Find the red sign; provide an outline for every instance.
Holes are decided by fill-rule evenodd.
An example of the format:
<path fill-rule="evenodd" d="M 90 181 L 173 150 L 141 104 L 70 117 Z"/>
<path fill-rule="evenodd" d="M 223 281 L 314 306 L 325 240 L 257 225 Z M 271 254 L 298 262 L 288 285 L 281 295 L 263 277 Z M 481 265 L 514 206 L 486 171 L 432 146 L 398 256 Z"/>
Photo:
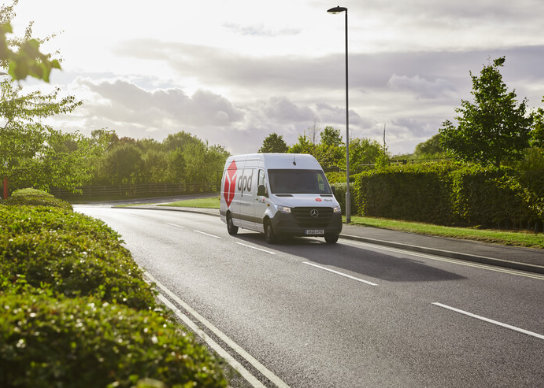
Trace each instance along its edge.
<path fill-rule="evenodd" d="M 234 198 L 236 185 L 237 171 L 237 167 L 234 159 L 230 165 L 229 165 L 225 179 L 224 188 L 224 197 L 228 207 L 229 207 L 232 202 Z"/>
<path fill-rule="evenodd" d="M 318 197 L 319 198 L 315 198 L 315 201 L 318 202 L 322 202 L 322 199 Z"/>

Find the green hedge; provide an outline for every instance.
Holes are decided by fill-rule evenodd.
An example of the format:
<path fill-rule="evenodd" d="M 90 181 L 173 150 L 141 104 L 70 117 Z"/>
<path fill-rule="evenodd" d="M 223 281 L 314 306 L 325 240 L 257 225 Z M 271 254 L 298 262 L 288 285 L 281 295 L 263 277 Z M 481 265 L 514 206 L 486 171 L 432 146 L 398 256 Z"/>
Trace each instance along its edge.
<path fill-rule="evenodd" d="M 452 162 L 389 167 L 360 174 L 355 181 L 353 189 L 357 204 L 356 210 L 362 215 L 432 223 L 446 225 L 462 225 L 494 227 L 519 227 L 540 229 L 544 218 L 544 202 L 542 196 L 532 188 L 525 185 L 517 172 L 507 168 L 497 169 L 463 165 Z"/>
<path fill-rule="evenodd" d="M 453 224 L 450 196 L 451 190 L 451 180 L 450 173 L 456 166 L 452 164 L 420 164 L 418 165 L 406 165 L 390 166 L 382 169 L 360 174 L 354 185 L 354 189 L 357 200 L 359 213 L 370 216 L 408 220 L 441 224 Z"/>
<path fill-rule="evenodd" d="M 120 305 L 103 303 L 93 298 L 56 299 L 45 295 L 0 295 L 2 310 L 0 325 L 0 387 L 133 387 L 143 379 L 152 379 L 170 386 L 189 387 L 225 387 L 226 383 L 217 364 L 217 360 L 209 354 L 204 347 L 195 343 L 193 336 L 159 314 L 134 310 Z"/>
<path fill-rule="evenodd" d="M 96 296 L 106 301 L 120 303 L 139 309 L 154 308 L 154 294 L 150 286 L 142 280 L 142 272 L 133 260 L 126 248 L 122 247 L 117 234 L 101 222 L 81 214 L 55 208 L 19 206 L 0 206 L 0 274 L 14 285 L 19 277 L 24 277 L 29 284 L 38 288 L 48 287 L 56 293 L 72 297 L 79 296 Z"/>
<path fill-rule="evenodd" d="M 43 191 L 30 188 L 13 191 L 12 196 L 5 200 L 0 202 L 7 205 L 19 205 L 42 206 L 49 206 L 62 208 L 68 210 L 72 210 L 71 204 L 63 200 L 55 198 L 54 196 L 48 193 Z"/>
<path fill-rule="evenodd" d="M 335 197 L 337 200 L 342 210 L 342 214 L 345 215 L 346 207 L 345 208 L 346 200 L 345 202 L 346 196 L 346 183 L 336 183 L 331 185 L 333 188 Z M 354 214 L 358 213 L 357 207 L 357 203 L 356 198 L 354 194 L 353 184 L 350 184 L 350 191 L 351 213 Z"/>
<path fill-rule="evenodd" d="M 455 213 L 462 222 L 469 225 L 476 225 L 493 226 L 506 228 L 527 226 L 536 222 L 542 218 L 542 214 L 532 208 L 530 192 L 522 187 L 515 171 L 506 169 L 498 170 L 493 168 L 487 169 L 473 166 L 460 169 L 453 173 L 453 185 L 452 200 L 454 205 Z"/>
<path fill-rule="evenodd" d="M 157 304 L 154 289 L 143 280 L 143 273 L 123 246 L 119 235 L 100 221 L 72 211 L 71 207 L 21 206 L 17 203 L 34 204 L 32 196 L 55 203 L 54 198 L 30 191 L 24 191 L 0 205 L 0 329 L 0 387 L 35 387 L 66 386 L 89 387 L 122 386 L 223 387 L 227 385 L 220 363 L 188 333 L 169 318 L 169 313 Z"/>

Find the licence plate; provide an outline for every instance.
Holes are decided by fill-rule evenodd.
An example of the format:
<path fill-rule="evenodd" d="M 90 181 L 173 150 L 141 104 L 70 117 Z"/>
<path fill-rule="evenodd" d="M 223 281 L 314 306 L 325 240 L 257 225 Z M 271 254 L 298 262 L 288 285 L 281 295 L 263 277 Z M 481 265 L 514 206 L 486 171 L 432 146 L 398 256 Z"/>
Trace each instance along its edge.
<path fill-rule="evenodd" d="M 322 229 L 309 229 L 305 230 L 305 235 L 313 236 L 317 236 L 324 235 L 324 230 Z"/>

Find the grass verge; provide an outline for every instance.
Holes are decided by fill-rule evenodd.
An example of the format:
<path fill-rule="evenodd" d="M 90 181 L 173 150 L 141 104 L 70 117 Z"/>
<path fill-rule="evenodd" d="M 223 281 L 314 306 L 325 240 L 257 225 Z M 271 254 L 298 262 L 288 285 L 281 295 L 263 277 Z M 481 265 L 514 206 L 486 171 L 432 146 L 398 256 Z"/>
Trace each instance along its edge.
<path fill-rule="evenodd" d="M 441 226 L 423 223 L 402 221 L 387 219 L 356 216 L 352 216 L 351 220 L 353 225 L 360 225 L 420 234 L 426 235 L 464 239 L 494 243 L 511 246 L 518 246 L 544 249 L 544 234 L 521 231 L 507 231 L 499 230 Z"/>
<path fill-rule="evenodd" d="M 219 209 L 220 201 L 219 196 L 210 197 L 193 199 L 179 201 L 167 204 L 162 204 L 158 206 L 187 207 L 200 208 Z"/>
<path fill-rule="evenodd" d="M 510 231 L 442 226 L 430 224 L 369 217 L 355 216 L 351 216 L 352 224 L 420 234 L 425 235 L 445 237 L 495 243 L 510 246 L 518 246 L 544 249 L 544 233 L 537 233 Z M 169 206 L 219 209 L 219 196 L 195 199 L 176 202 L 160 206 Z"/>

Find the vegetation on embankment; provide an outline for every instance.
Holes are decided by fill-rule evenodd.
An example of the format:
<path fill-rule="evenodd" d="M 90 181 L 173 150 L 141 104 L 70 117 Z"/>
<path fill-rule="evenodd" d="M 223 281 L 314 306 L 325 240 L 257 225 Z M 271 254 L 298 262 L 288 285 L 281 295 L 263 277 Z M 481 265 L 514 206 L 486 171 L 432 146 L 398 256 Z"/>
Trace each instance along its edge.
<path fill-rule="evenodd" d="M 220 196 L 214 196 L 210 197 L 191 199 L 178 201 L 166 204 L 158 205 L 161 206 L 185 207 L 200 208 L 219 209 L 220 201 Z"/>
<path fill-rule="evenodd" d="M 415 222 L 402 221 L 380 218 L 356 216 L 351 216 L 351 224 L 358 225 L 392 230 L 434 236 L 471 240 L 498 244 L 512 246 L 528 247 L 544 249 L 544 233 L 519 232 L 500 230 L 441 226 L 431 224 Z"/>
<path fill-rule="evenodd" d="M 70 205 L 38 191 L 29 190 L 15 193 L 11 200 L 0 202 L 0 306 L 0 387 L 31 386 L 75 386 L 86 387 L 109 386 L 198 386 L 219 387 L 227 385 L 218 360 L 194 339 L 193 335 L 169 318 L 169 314 L 157 304 L 153 287 L 144 281 L 142 272 L 133 260 L 128 250 L 121 245 L 120 236 L 100 221 L 72 211 Z"/>
<path fill-rule="evenodd" d="M 373 217 L 351 216 L 351 224 L 413 233 L 436 236 L 463 239 L 494 243 L 503 245 L 540 248 L 544 249 L 544 233 L 535 233 L 524 231 L 511 231 L 491 229 L 483 229 L 463 227 L 457 227 L 436 225 L 427 223 L 405 221 Z M 213 197 L 203 198 L 180 201 L 169 204 L 165 204 L 160 206 L 168 206 L 219 209 L 219 198 L 215 196 Z"/>
<path fill-rule="evenodd" d="M 452 162 L 400 165 L 364 172 L 353 177 L 353 181 L 350 186 L 352 214 L 373 217 L 428 223 L 446 226 L 461 226 L 541 232 L 544 221 L 544 174 L 535 174 L 532 170 L 521 172 L 508 168 L 483 167 L 478 165 L 470 165 Z M 335 183 L 336 197 L 344 209 L 345 195 L 345 183 Z"/>

